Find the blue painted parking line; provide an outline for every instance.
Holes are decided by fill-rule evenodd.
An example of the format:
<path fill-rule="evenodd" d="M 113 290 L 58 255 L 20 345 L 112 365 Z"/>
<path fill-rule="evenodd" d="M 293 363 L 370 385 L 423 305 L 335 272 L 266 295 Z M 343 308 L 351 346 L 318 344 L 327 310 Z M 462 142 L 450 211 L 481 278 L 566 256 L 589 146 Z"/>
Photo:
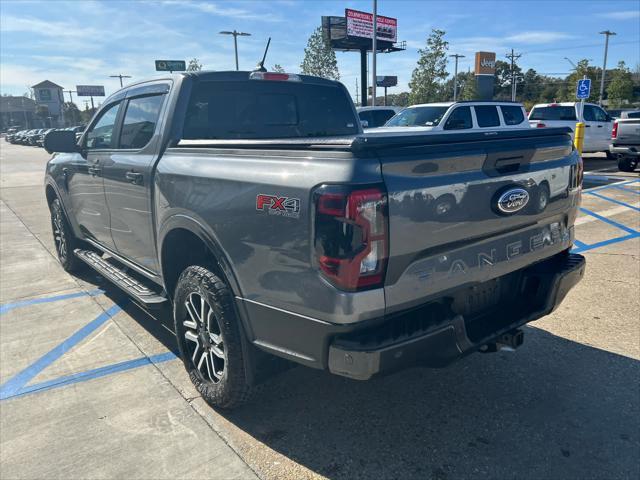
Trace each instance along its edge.
<path fill-rule="evenodd" d="M 630 234 L 640 234 L 639 232 L 622 224 L 610 219 L 611 218 L 604 217 L 583 207 L 580 207 L 580 211 L 596 218 L 615 227 L 625 231 Z"/>
<path fill-rule="evenodd" d="M 24 387 L 12 395 L 0 398 L 3 400 L 10 398 L 20 397 L 29 394 L 41 392 L 90 380 L 133 369 L 152 364 L 157 364 L 172 360 L 177 358 L 175 354 L 169 351 L 164 353 L 122 362 L 66 376 Z"/>
<path fill-rule="evenodd" d="M 621 186 L 635 183 L 640 182 L 640 179 L 636 179 L 638 180 L 634 180 L 618 182 L 602 186 L 596 187 L 591 188 L 584 190 L 584 193 L 597 191 L 614 188 Z"/>
<path fill-rule="evenodd" d="M 611 188 L 613 188 L 627 192 L 635 193 L 636 194 L 640 195 L 640 190 L 636 189 L 628 188 L 624 186 L 620 185 L 615 185 Z"/>
<path fill-rule="evenodd" d="M 588 194 L 599 198 L 619 205 L 624 206 L 637 211 L 640 211 L 640 208 L 636 207 L 625 202 L 620 201 L 616 199 L 613 199 L 609 197 L 607 197 L 597 192 L 589 191 L 591 192 L 585 192 L 585 194 Z"/>
<path fill-rule="evenodd" d="M 611 239 L 595 243 L 595 244 L 588 245 L 581 242 L 582 246 L 572 249 L 572 253 L 580 253 L 613 244 L 618 243 L 636 238 L 640 238 L 640 233 L 636 233 L 634 234 L 630 234 L 622 237 L 618 237 Z"/>
<path fill-rule="evenodd" d="M 66 294 L 49 297 L 30 299 L 0 305 L 0 314 L 4 314 L 13 309 L 31 305 L 53 302 L 87 296 L 96 296 L 104 293 L 104 291 L 100 289 L 94 289 L 96 290 L 85 291 Z"/>
<path fill-rule="evenodd" d="M 578 249 L 582 249 L 588 247 L 589 245 L 582 242 L 577 239 L 574 239 L 574 244 L 576 245 Z"/>
<path fill-rule="evenodd" d="M 114 305 L 61 343 L 25 369 L 20 372 L 0 386 L 0 400 L 14 396 L 31 380 L 46 368 L 111 318 L 121 310 L 120 306 Z"/>

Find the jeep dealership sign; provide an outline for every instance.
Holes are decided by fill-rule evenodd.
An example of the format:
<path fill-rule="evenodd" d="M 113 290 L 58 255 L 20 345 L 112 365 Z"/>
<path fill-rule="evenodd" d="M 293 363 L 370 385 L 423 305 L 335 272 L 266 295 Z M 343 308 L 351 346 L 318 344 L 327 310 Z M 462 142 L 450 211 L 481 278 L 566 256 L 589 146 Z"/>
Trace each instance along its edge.
<path fill-rule="evenodd" d="M 345 8 L 346 26 L 347 35 L 349 36 L 373 39 L 373 14 Z M 377 16 L 377 40 L 391 42 L 397 42 L 397 19 L 381 16 Z"/>
<path fill-rule="evenodd" d="M 495 75 L 496 56 L 495 52 L 476 52 L 475 57 L 475 75 Z"/>

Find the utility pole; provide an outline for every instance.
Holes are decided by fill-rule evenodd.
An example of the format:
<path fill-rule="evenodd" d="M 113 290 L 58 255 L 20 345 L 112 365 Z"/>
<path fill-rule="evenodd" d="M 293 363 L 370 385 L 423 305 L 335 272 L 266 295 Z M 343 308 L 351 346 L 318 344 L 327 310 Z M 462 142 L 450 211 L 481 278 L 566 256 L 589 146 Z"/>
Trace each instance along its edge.
<path fill-rule="evenodd" d="M 377 37 L 377 0 L 373 0 L 373 28 L 372 51 L 373 56 L 372 59 L 372 106 L 376 106 L 376 97 L 377 75 L 376 71 Z"/>
<path fill-rule="evenodd" d="M 75 91 L 67 90 L 63 92 L 65 93 L 69 93 L 70 97 L 70 103 L 73 103 L 73 100 L 72 93 L 78 93 Z"/>
<path fill-rule="evenodd" d="M 121 89 L 123 86 L 123 78 L 132 78 L 131 76 L 127 75 L 117 74 L 119 75 L 110 75 L 110 78 L 119 78 Z"/>
<path fill-rule="evenodd" d="M 506 59 L 507 58 L 511 60 L 511 100 L 514 101 L 516 100 L 516 90 L 515 83 L 516 85 L 515 76 L 515 60 L 519 59 L 523 54 L 515 54 L 512 47 L 511 53 L 506 55 Z"/>
<path fill-rule="evenodd" d="M 608 30 L 607 30 L 598 33 L 605 35 L 605 43 L 604 58 L 601 79 L 599 98 L 598 105 L 602 106 L 604 91 L 606 68 L 608 49 L 609 37 L 617 34 Z"/>
<path fill-rule="evenodd" d="M 220 31 L 219 34 L 226 35 L 232 35 L 234 38 L 235 63 L 237 72 L 239 69 L 238 55 L 237 38 L 239 36 L 251 36 L 251 33 L 239 32 L 234 29 L 233 31 Z"/>
<path fill-rule="evenodd" d="M 358 83 L 358 80 L 356 77 L 355 82 L 355 89 L 356 105 L 359 97 Z"/>
<path fill-rule="evenodd" d="M 453 101 L 456 102 L 457 100 L 457 82 L 458 66 L 458 62 L 459 58 L 463 58 L 466 56 L 457 54 L 452 54 L 454 55 L 449 55 L 449 57 L 454 57 L 455 59 L 454 81 L 454 92 Z"/>

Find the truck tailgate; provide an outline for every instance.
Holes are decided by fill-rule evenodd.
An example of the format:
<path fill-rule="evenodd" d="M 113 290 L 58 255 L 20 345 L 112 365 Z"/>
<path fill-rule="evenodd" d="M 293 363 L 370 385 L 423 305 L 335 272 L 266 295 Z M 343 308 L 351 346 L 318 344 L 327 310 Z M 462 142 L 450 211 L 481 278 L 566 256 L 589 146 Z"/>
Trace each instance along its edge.
<path fill-rule="evenodd" d="M 578 175 L 579 157 L 572 149 L 569 129 L 532 130 L 476 134 L 424 135 L 408 143 L 386 143 L 383 137 L 371 138 L 372 143 L 379 158 L 389 201 L 389 257 L 385 288 L 385 298 L 388 313 L 422 303 L 449 290 L 496 278 L 567 249 L 572 242 L 574 221 L 579 201 Z"/>

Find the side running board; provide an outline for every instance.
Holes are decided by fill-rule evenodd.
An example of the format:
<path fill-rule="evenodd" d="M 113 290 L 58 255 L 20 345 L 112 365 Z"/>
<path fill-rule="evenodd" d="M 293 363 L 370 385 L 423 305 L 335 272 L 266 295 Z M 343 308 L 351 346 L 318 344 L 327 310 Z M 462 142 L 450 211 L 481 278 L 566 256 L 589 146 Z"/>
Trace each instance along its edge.
<path fill-rule="evenodd" d="M 165 304 L 169 300 L 163 294 L 153 290 L 138 280 L 119 268 L 102 258 L 98 253 L 89 250 L 75 249 L 74 252 L 76 256 L 105 278 L 110 281 L 147 308 L 156 308 Z"/>

